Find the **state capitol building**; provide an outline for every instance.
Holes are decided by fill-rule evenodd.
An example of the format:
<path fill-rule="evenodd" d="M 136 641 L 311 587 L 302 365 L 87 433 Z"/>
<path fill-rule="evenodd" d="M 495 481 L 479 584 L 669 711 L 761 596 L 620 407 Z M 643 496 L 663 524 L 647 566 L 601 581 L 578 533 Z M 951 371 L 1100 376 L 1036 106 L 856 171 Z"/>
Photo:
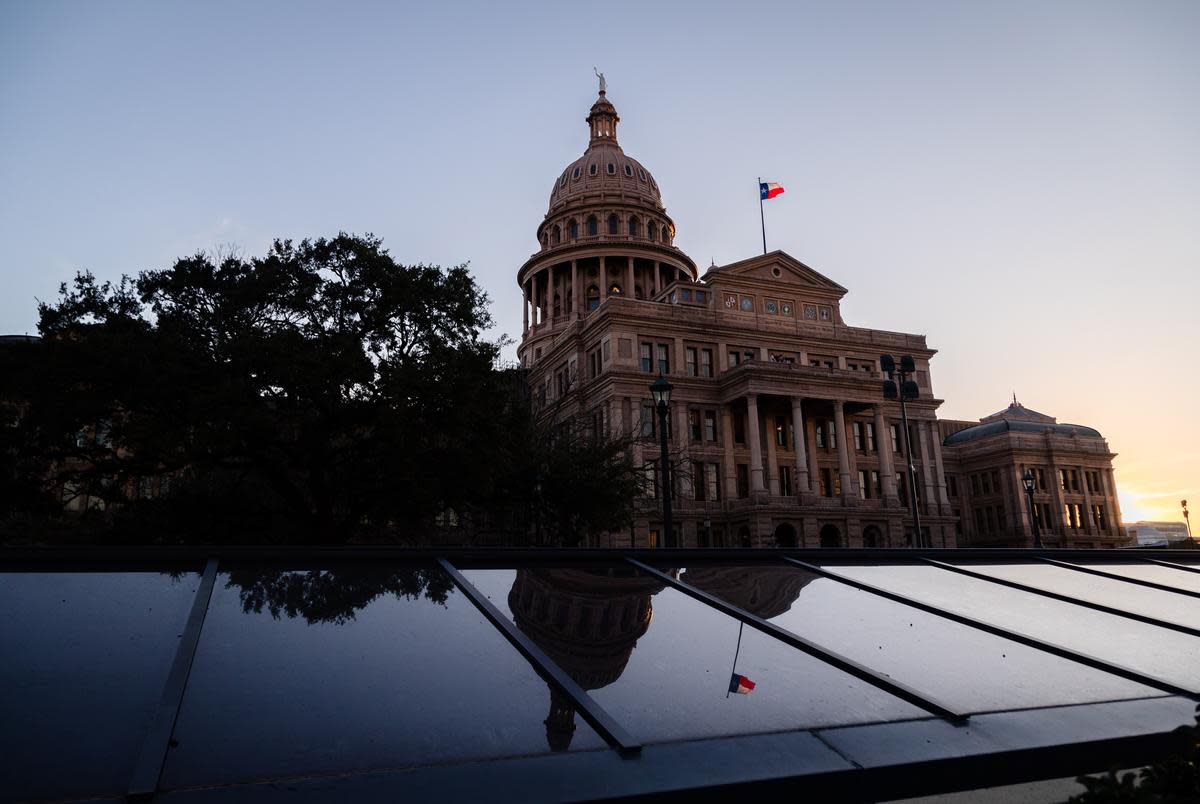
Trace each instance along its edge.
<path fill-rule="evenodd" d="M 610 433 L 635 437 L 633 460 L 647 471 L 647 496 L 635 501 L 632 532 L 603 534 L 592 546 L 662 546 L 657 418 L 648 386 L 661 374 L 674 385 L 668 431 L 674 473 L 675 544 L 682 547 L 897 547 L 913 543 L 909 496 L 915 494 L 931 546 L 1032 546 L 1034 530 L 1022 478 L 1030 470 L 1036 479 L 1033 504 L 1047 547 L 1114 547 L 1125 544 L 1108 445 L 1094 428 L 1059 423 L 1016 402 L 977 422 L 939 420 L 931 378 L 932 350 L 923 336 L 852 326 L 843 320 L 840 305 L 848 290 L 782 250 L 699 271 L 691 258 L 674 245 L 676 230 L 651 171 L 625 153 L 617 141 L 618 113 L 602 88 L 586 119 L 590 135 L 587 150 L 554 179 L 547 213 L 537 229 L 538 250 L 517 271 L 524 298 L 523 336 L 517 352 L 542 416 L 586 416 Z M 920 396 L 907 404 L 917 488 L 908 486 L 898 402 L 883 400 L 880 355 L 913 356 Z"/>

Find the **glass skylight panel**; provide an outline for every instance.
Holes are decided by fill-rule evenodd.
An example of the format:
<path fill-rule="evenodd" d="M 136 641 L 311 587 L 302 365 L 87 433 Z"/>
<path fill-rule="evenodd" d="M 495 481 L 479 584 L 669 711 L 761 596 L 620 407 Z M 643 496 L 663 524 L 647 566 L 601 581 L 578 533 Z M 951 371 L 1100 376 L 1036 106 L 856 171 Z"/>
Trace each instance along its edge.
<path fill-rule="evenodd" d="M 895 565 L 853 566 L 829 565 L 830 570 L 905 596 L 1063 647 L 1093 656 L 1190 689 L 1200 689 L 1200 640 L 1187 635 L 1005 587 L 929 566 Z"/>
<path fill-rule="evenodd" d="M 156 710 L 199 583 L 198 573 L 169 574 L 153 572 L 80 573 L 0 573 L 0 732 L 0 798 L 7 800 L 123 794 L 129 785 L 133 767 Z"/>
<path fill-rule="evenodd" d="M 470 570 L 463 574 L 574 679 L 635 738 L 651 743 L 878 721 L 926 717 L 930 714 L 809 656 L 651 578 L 627 571 L 608 573 L 574 569 Z M 753 682 L 753 690 L 744 694 L 729 691 L 734 674 Z"/>
<path fill-rule="evenodd" d="M 1156 696 L 1159 691 L 885 599 L 799 569 L 760 567 L 699 566 L 686 570 L 679 579 L 926 694 L 967 713 Z"/>
<path fill-rule="evenodd" d="M 970 564 L 962 565 L 977 572 L 1070 596 L 1079 599 L 1200 629 L 1200 598 L 1186 596 L 1080 572 L 1062 567 L 1044 564 Z M 1109 565 L 1096 565 L 1097 570 L 1114 571 Z M 1182 575 L 1189 573 L 1148 566 L 1147 569 L 1162 569 Z"/>
<path fill-rule="evenodd" d="M 385 565 L 313 573 L 255 570 L 220 573 L 175 731 L 176 746 L 169 753 L 162 781 L 171 787 L 549 753 L 554 750 L 603 749 L 608 745 L 544 683 L 529 664 L 439 569 L 396 568 Z"/>
<path fill-rule="evenodd" d="M 1192 572 L 1187 570 L 1146 563 L 1091 563 L 1077 562 L 1082 565 L 1109 573 L 1174 587 L 1193 592 L 1200 592 L 1200 572 Z M 1194 567 L 1200 570 L 1200 565 Z M 1200 602 L 1197 598 L 1191 600 Z"/>

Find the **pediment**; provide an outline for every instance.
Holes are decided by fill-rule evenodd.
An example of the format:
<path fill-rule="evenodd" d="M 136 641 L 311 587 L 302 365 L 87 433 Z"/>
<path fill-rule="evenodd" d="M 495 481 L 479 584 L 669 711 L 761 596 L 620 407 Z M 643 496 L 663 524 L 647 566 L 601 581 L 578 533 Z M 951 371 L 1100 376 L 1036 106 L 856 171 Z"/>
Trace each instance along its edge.
<path fill-rule="evenodd" d="M 748 280 L 773 286 L 800 289 L 815 289 L 839 296 L 847 294 L 847 289 L 786 253 L 778 250 L 720 267 L 710 268 L 704 278 L 710 282 L 718 279 L 737 280 Z"/>

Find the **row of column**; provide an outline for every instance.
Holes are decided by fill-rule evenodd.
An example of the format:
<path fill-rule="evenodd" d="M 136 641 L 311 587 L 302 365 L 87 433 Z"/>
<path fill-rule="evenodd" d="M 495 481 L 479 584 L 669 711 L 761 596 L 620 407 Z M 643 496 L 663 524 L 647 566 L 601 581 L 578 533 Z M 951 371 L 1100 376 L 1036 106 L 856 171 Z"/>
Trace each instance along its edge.
<path fill-rule="evenodd" d="M 579 293 L 579 260 L 571 260 L 570 265 L 570 281 L 568 286 L 566 271 L 556 270 L 563 262 L 536 272 L 523 286 L 523 333 L 528 333 L 530 327 L 544 325 L 551 316 L 547 308 L 553 306 L 553 298 L 557 294 L 560 298 L 564 311 L 578 311 L 586 301 Z M 619 258 L 625 261 L 625 265 L 610 278 L 621 282 L 623 294 L 633 297 L 635 285 L 634 256 Z M 606 256 L 599 256 L 598 290 L 601 298 L 607 297 L 610 280 Z M 651 297 L 659 293 L 663 263 L 656 260 L 653 264 L 652 280 L 645 292 Z M 671 272 L 671 276 L 662 288 L 680 279 L 680 269 L 666 263 Z"/>

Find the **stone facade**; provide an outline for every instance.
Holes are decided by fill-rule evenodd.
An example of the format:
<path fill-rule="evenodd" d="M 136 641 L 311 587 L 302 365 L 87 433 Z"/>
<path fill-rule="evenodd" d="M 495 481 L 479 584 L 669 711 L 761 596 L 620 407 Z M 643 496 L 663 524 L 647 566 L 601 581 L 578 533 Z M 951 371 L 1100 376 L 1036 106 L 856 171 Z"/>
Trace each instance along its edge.
<path fill-rule="evenodd" d="M 674 387 L 668 430 L 675 473 L 674 509 L 678 546 L 905 546 L 913 541 L 898 403 L 882 400 L 880 354 L 913 355 L 920 396 L 907 404 L 918 502 L 929 543 L 936 547 L 985 542 L 958 521 L 965 507 L 949 493 L 947 478 L 962 491 L 958 473 L 978 471 L 973 449 L 958 452 L 950 469 L 930 374 L 931 349 L 923 336 L 847 325 L 839 307 L 848 290 L 790 255 L 777 251 L 699 272 L 691 259 L 673 245 L 675 230 L 653 176 L 617 144 L 617 112 L 602 90 L 588 117 L 589 149 L 554 180 L 547 214 L 536 231 L 540 248 L 517 272 L 524 298 L 523 337 L 517 353 L 528 372 L 534 401 L 547 416 L 587 416 L 610 432 L 636 436 L 634 459 L 652 478 L 660 454 L 649 386 L 661 373 Z M 596 546 L 654 546 L 664 544 L 657 481 L 651 494 L 635 502 L 635 524 L 630 533 L 607 534 Z M 1082 449 L 1088 469 L 1107 467 L 1105 482 L 1111 490 L 1111 454 L 1088 441 Z M 1044 442 L 1054 459 L 1041 461 L 1049 470 L 1067 466 L 1058 437 Z M 986 540 L 986 544 L 1021 543 L 1016 528 Z M 1005 453 L 1010 459 L 1032 459 L 1021 442 Z M 1002 471 L 1006 490 L 1017 480 L 1015 464 Z M 1104 524 L 1119 522 L 1114 496 Z M 1015 518 L 1011 488 L 1001 504 Z"/>
<path fill-rule="evenodd" d="M 1055 418 L 1023 407 L 1015 398 L 1009 407 L 977 422 L 945 420 L 938 423 L 944 439 L 945 466 L 954 513 L 959 519 L 959 546 L 1033 546 L 1033 534 L 1029 502 L 1021 480 L 1028 469 L 1035 474 L 1034 514 L 1038 517 L 1045 547 L 1113 547 L 1130 543 L 1123 529 L 1112 464 L 1114 456 L 1101 434 L 1090 427 L 1058 423 Z"/>

